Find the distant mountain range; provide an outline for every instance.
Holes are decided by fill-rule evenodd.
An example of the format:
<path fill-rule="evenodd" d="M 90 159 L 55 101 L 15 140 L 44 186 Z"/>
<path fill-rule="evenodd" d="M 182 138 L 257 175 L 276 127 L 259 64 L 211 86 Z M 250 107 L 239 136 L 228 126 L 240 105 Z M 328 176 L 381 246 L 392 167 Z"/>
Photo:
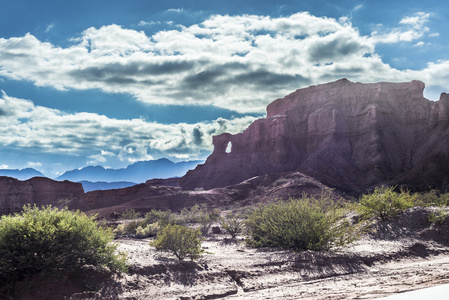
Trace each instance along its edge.
<path fill-rule="evenodd" d="M 27 180 L 33 177 L 45 177 L 42 173 L 34 169 L 30 168 L 20 170 L 18 169 L 0 169 L 0 176 L 6 176 L 15 178 L 19 180 Z"/>
<path fill-rule="evenodd" d="M 54 179 L 58 181 L 68 180 L 74 182 L 78 182 L 82 183 L 85 192 L 96 190 L 116 189 L 123 188 L 145 182 L 150 179 L 159 178 L 163 179 L 183 176 L 188 170 L 193 169 L 199 164 L 204 162 L 199 160 L 175 163 L 167 159 L 163 158 L 157 160 L 137 162 L 125 168 L 119 169 L 106 169 L 101 166 L 91 166 L 80 169 L 68 171 Z M 16 178 L 20 180 L 27 180 L 33 177 L 45 177 L 40 171 L 30 168 L 20 170 L 16 169 L 0 169 L 0 176 L 6 176 Z"/>
<path fill-rule="evenodd" d="M 192 161 L 175 163 L 167 159 L 163 158 L 162 159 L 147 161 L 143 161 L 137 162 L 122 169 L 106 169 L 101 166 L 91 166 L 66 172 L 55 179 L 60 181 L 65 180 L 76 182 L 86 181 L 95 182 L 119 182 L 121 181 L 137 183 L 143 183 L 150 179 L 157 178 L 162 178 L 181 177 L 189 170 L 194 168 L 204 161 Z"/>

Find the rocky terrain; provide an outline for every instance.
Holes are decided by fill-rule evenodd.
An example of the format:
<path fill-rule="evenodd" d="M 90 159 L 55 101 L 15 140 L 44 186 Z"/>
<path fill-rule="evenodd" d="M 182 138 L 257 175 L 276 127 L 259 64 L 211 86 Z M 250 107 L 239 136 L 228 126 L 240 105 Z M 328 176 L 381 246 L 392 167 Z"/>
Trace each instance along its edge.
<path fill-rule="evenodd" d="M 210 234 L 202 245 L 208 252 L 197 262 L 184 261 L 180 262 L 172 257 L 157 252 L 147 243 L 152 239 L 132 239 L 126 238 L 117 240 L 120 249 L 129 252 L 130 273 L 119 276 L 106 277 L 99 274 L 83 275 L 76 274 L 55 284 L 54 279 L 41 278 L 37 284 L 38 288 L 24 289 L 21 299 L 170 299 L 373 299 L 408 291 L 449 283 L 449 223 L 447 218 L 443 224 L 431 224 L 428 219 L 428 215 L 432 208 L 413 208 L 403 213 L 396 219 L 374 225 L 375 230 L 365 236 L 355 244 L 338 252 L 320 252 L 308 251 L 295 253 L 290 251 L 274 248 L 262 248 L 258 249 L 246 247 L 241 238 L 232 241 L 226 234 Z"/>
<path fill-rule="evenodd" d="M 68 203 L 68 207 L 74 209 L 81 209 L 90 214 L 98 214 L 99 218 L 107 217 L 115 213 L 121 213 L 130 208 L 142 213 L 154 209 L 164 210 L 169 209 L 173 212 L 177 212 L 186 207 L 190 207 L 196 204 L 205 203 L 212 207 L 223 208 L 230 206 L 245 206 L 251 204 L 270 201 L 274 199 L 287 199 L 291 197 L 299 197 L 304 193 L 316 195 L 326 191 L 336 200 L 342 198 L 341 194 L 315 180 L 309 176 L 297 173 L 288 173 L 268 174 L 251 178 L 235 185 L 207 190 L 199 189 L 191 191 L 182 190 L 177 184 L 178 179 L 164 180 L 151 180 L 146 183 L 123 189 L 115 190 L 89 192 L 73 199 Z"/>
<path fill-rule="evenodd" d="M 298 90 L 282 99 L 272 102 L 267 108 L 267 117 L 256 121 L 243 132 L 235 135 L 225 133 L 213 138 L 214 150 L 205 163 L 190 171 L 181 179 L 180 184 L 185 189 L 200 187 L 207 189 L 235 184 L 252 177 L 270 173 L 289 172 L 302 172 L 331 187 L 356 194 L 378 184 L 403 185 L 416 190 L 431 188 L 445 189 L 449 188 L 449 154 L 447 150 L 449 145 L 449 94 L 442 93 L 438 102 L 428 100 L 423 97 L 424 83 L 417 81 L 402 83 L 376 83 L 372 84 L 354 83 L 344 79 L 338 81 Z M 230 146 L 230 153 L 225 151 Z"/>

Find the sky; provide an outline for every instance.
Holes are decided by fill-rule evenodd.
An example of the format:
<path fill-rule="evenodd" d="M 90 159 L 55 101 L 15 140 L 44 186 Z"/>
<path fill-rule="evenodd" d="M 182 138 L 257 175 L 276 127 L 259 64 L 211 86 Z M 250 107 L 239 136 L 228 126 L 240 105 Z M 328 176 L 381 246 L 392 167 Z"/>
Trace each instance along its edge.
<path fill-rule="evenodd" d="M 213 151 L 212 136 L 225 132 L 240 133 L 255 120 L 264 117 L 269 103 L 301 88 L 345 78 L 355 82 L 403 81 L 420 80 L 426 83 L 425 97 L 437 101 L 441 92 L 449 92 L 449 2 L 443 0 L 311 1 L 289 0 L 280 1 L 150 0 L 42 0 L 0 0 L 0 169 L 34 168 L 52 179 L 68 170 L 94 165 L 110 168 L 122 168 L 138 161 L 167 158 L 173 161 L 204 160 Z"/>

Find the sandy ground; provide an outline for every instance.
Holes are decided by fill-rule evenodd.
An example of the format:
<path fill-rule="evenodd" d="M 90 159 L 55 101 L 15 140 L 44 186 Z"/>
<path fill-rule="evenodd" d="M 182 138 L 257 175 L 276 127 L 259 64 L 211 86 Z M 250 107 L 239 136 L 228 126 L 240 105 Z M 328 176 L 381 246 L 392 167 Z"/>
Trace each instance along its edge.
<path fill-rule="evenodd" d="M 119 240 L 121 250 L 127 251 L 130 255 L 131 273 L 115 280 L 115 288 L 104 289 L 97 294 L 108 298 L 108 293 L 117 299 L 215 299 L 219 298 L 240 299 L 374 299 L 409 291 L 449 283 L 449 219 L 442 224 L 430 224 L 428 217 L 430 209 L 414 208 L 390 222 L 382 222 L 373 227 L 373 232 L 366 235 L 355 244 L 341 252 L 316 252 L 308 251 L 296 253 L 281 249 L 257 249 L 246 247 L 242 239 L 237 242 L 228 239 L 225 234 L 211 235 L 202 244 L 207 252 L 198 263 L 180 262 L 162 255 L 149 246 L 148 240 L 123 239 Z"/>
<path fill-rule="evenodd" d="M 118 239 L 119 249 L 128 253 L 129 257 L 130 270 L 128 274 L 89 282 L 90 291 L 80 290 L 61 299 L 375 299 L 405 292 L 449 283 L 449 219 L 438 225 L 428 223 L 428 209 L 415 210 L 407 212 L 394 221 L 377 226 L 374 232 L 366 235 L 358 243 L 339 252 L 319 252 L 307 251 L 295 253 L 287 250 L 270 248 L 256 249 L 245 246 L 241 236 L 237 242 L 230 240 L 226 234 L 217 234 L 208 236 L 202 245 L 207 252 L 198 262 L 181 262 L 168 255 L 159 253 L 149 246 L 150 239 Z M 47 292 L 36 297 L 32 294 L 22 299 L 59 299 L 41 295 L 51 296 L 55 285 L 48 286 Z"/>
<path fill-rule="evenodd" d="M 206 254 L 198 263 L 180 262 L 159 256 L 148 244 L 148 240 L 120 240 L 120 248 L 130 253 L 132 266 L 130 275 L 115 279 L 116 283 L 115 289 L 105 289 L 100 293 L 104 298 L 113 293 L 116 299 L 215 299 L 219 298 L 240 299 L 372 299 L 442 284 L 449 283 L 449 253 L 447 248 L 431 242 L 424 243 L 407 239 L 395 241 L 375 241 L 368 239 L 363 240 L 343 253 L 323 253 L 311 252 L 293 253 L 284 250 L 258 249 L 247 248 L 241 243 L 231 243 L 222 236 L 207 239 L 203 245 L 210 254 Z"/>

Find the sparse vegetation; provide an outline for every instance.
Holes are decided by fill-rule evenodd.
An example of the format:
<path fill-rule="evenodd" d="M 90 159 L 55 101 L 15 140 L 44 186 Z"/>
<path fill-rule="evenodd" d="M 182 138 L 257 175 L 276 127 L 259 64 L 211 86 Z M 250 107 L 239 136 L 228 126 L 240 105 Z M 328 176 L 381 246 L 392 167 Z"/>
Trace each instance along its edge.
<path fill-rule="evenodd" d="M 118 224 L 116 228 L 113 231 L 116 236 L 127 236 L 131 237 L 135 236 L 136 232 L 136 229 L 140 226 L 144 225 L 142 221 L 132 220 L 134 221 L 125 222 Z"/>
<path fill-rule="evenodd" d="M 158 222 L 161 226 L 163 226 L 174 222 L 174 217 L 171 211 L 169 210 L 164 211 L 153 209 L 152 210 L 145 214 L 144 221 L 144 225 Z"/>
<path fill-rule="evenodd" d="M 160 229 L 160 227 L 158 223 L 150 223 L 152 224 L 148 224 L 144 227 L 142 226 L 138 226 L 135 231 L 136 231 L 135 237 L 140 238 L 152 237 L 156 236 Z"/>
<path fill-rule="evenodd" d="M 394 191 L 395 187 L 376 187 L 373 193 L 364 195 L 359 200 L 360 204 L 359 209 L 363 216 L 380 218 L 381 220 L 385 220 L 390 217 L 394 217 L 403 211 L 414 206 L 417 198 L 416 194 L 411 194 L 407 191 L 402 191 L 398 193 Z"/>
<path fill-rule="evenodd" d="M 170 225 L 170 224 L 166 226 L 159 232 L 157 237 L 154 241 L 150 242 L 150 246 L 155 247 L 158 251 L 168 252 L 174 255 L 177 259 L 182 260 L 188 257 L 192 260 L 196 260 L 201 256 L 204 251 L 201 247 L 202 238 L 200 230 L 196 230 L 188 228 L 182 225 Z"/>
<path fill-rule="evenodd" d="M 139 218 L 140 216 L 140 214 L 133 209 L 128 209 L 122 214 L 121 218 L 125 220 L 134 220 Z"/>
<path fill-rule="evenodd" d="M 147 213 L 143 219 L 137 220 L 127 221 L 117 225 L 113 232 L 115 233 L 116 237 L 126 236 L 130 237 L 141 238 L 151 237 L 156 235 L 159 229 L 169 224 L 173 224 L 177 221 L 171 211 L 163 211 L 154 209 Z"/>
<path fill-rule="evenodd" d="M 416 194 L 415 195 L 415 206 L 424 206 L 422 207 L 431 206 L 437 206 L 442 207 L 449 206 L 449 193 L 440 193 L 440 192 L 436 190 L 432 190 L 424 193 Z"/>
<path fill-rule="evenodd" d="M 244 223 L 240 215 L 231 212 L 222 217 L 221 217 L 219 221 L 222 228 L 230 235 L 231 235 L 231 238 L 235 239 L 237 235 L 241 234 L 244 228 Z"/>
<path fill-rule="evenodd" d="M 87 268 L 94 268 L 99 271 L 114 272 L 121 272 L 126 270 L 126 256 L 122 253 L 116 253 L 117 246 L 112 242 L 113 236 L 110 230 L 98 226 L 94 216 L 89 217 L 79 211 L 73 212 L 63 209 L 52 208 L 51 206 L 40 208 L 28 205 L 24 207 L 22 212 L 14 215 L 6 215 L 1 217 L 0 228 L 0 281 L 4 284 L 18 281 L 40 273 L 60 273 L 66 271 L 75 271 Z"/>
<path fill-rule="evenodd" d="M 291 199 L 287 201 L 281 201 L 259 206 L 253 213 L 249 215 L 246 223 L 246 227 L 248 234 L 247 243 L 251 246 L 257 247 L 268 246 L 281 247 L 291 249 L 296 251 L 305 250 L 325 250 L 342 247 L 354 241 L 361 235 L 363 224 L 353 225 L 344 218 L 344 211 L 340 208 L 329 198 L 324 195 L 320 198 L 304 196 L 300 199 Z"/>
<path fill-rule="evenodd" d="M 441 225 L 449 216 L 449 212 L 445 210 L 441 209 L 438 209 L 436 212 L 432 213 L 429 214 L 428 219 L 429 217 L 429 222 L 434 223 Z"/>
<path fill-rule="evenodd" d="M 198 205 L 198 204 L 194 206 L 189 209 L 186 208 L 181 211 L 180 218 L 181 222 L 185 224 L 192 223 L 196 223 L 200 224 L 200 230 L 203 235 L 207 235 L 213 223 L 219 220 L 220 215 L 218 210 L 209 210 L 205 203 Z"/>

